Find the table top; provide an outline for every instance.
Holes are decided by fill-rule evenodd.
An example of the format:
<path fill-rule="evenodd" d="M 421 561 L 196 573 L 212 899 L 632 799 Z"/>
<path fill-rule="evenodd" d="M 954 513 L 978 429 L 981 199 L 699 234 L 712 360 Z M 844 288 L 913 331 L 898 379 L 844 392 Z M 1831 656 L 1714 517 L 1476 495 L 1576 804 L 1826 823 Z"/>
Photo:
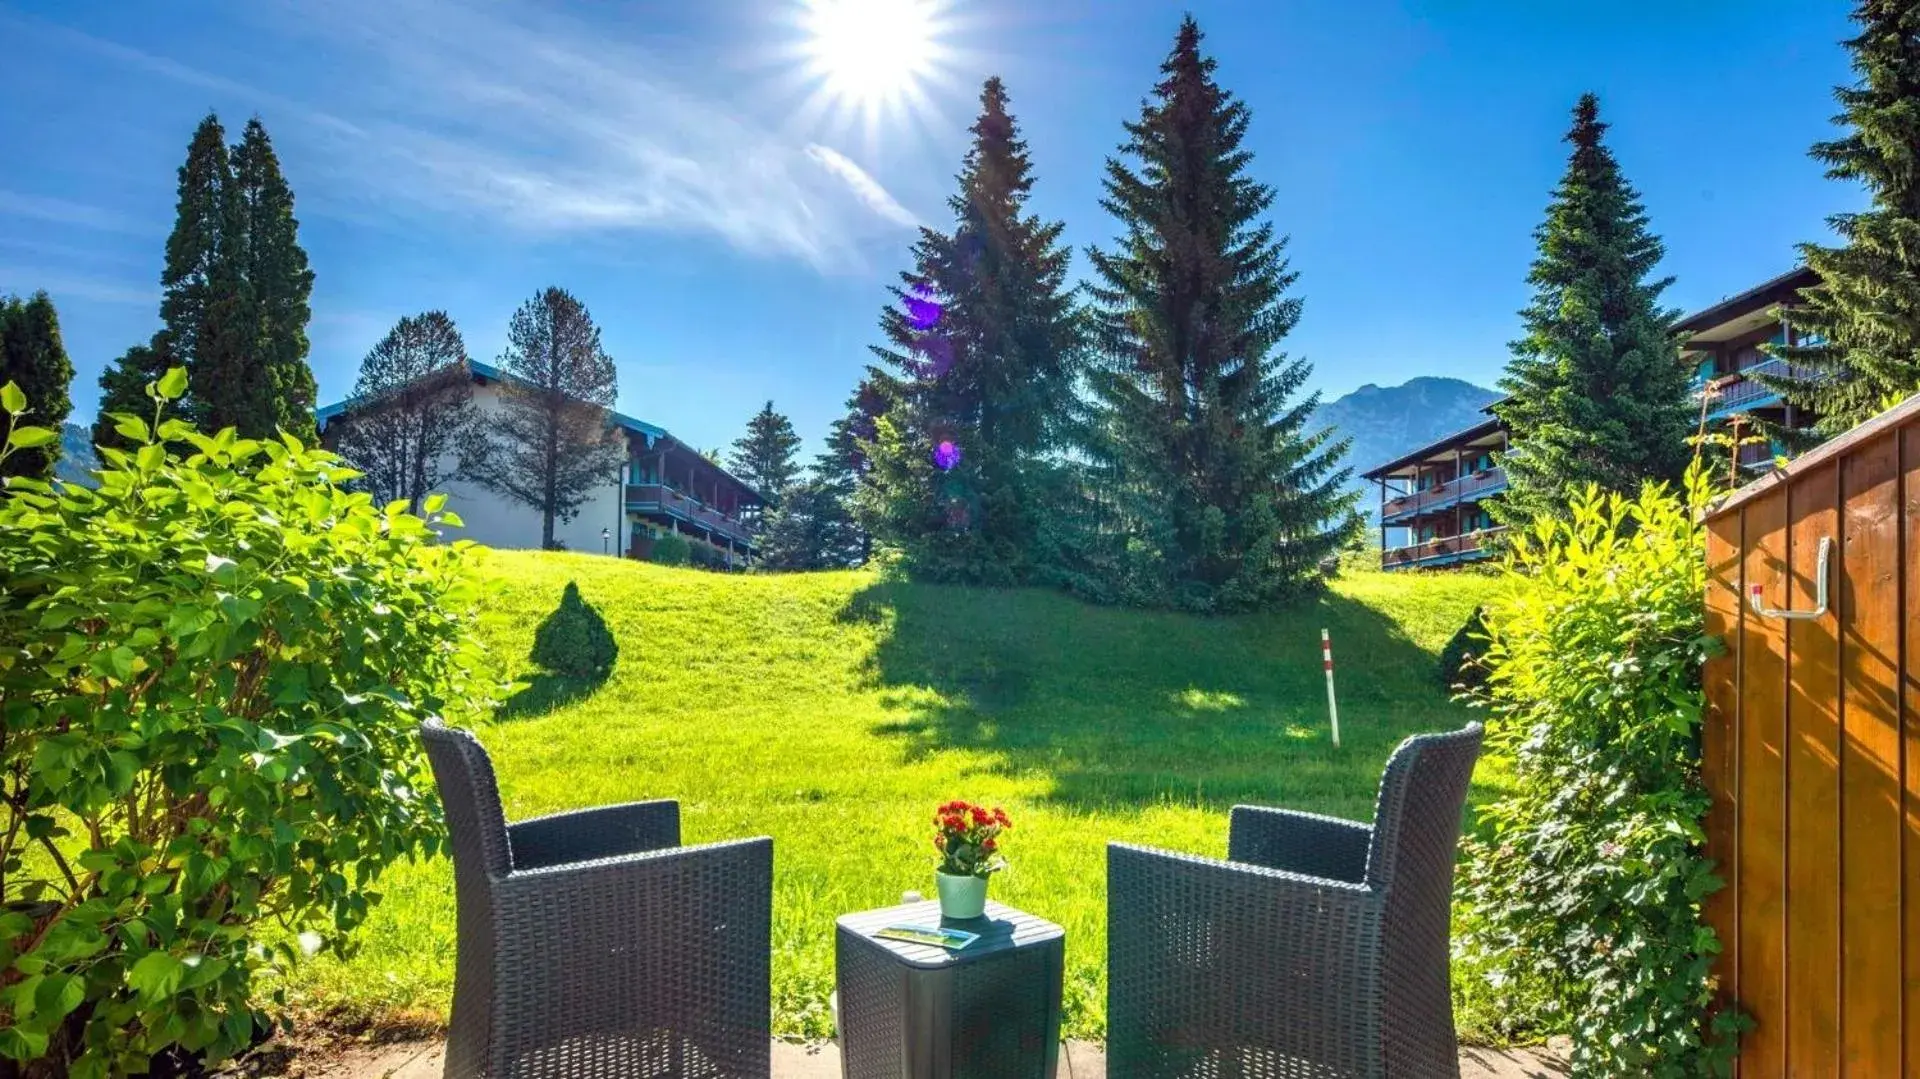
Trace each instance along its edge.
<path fill-rule="evenodd" d="M 837 919 L 838 926 L 886 952 L 903 964 L 927 970 L 973 962 L 1002 953 L 1064 939 L 1064 930 L 1056 924 L 1004 904 L 988 901 L 981 919 L 947 919 L 940 916 L 937 899 L 844 915 Z M 979 939 L 956 951 L 937 946 L 873 937 L 873 932 L 894 925 L 938 926 L 978 934 Z"/>

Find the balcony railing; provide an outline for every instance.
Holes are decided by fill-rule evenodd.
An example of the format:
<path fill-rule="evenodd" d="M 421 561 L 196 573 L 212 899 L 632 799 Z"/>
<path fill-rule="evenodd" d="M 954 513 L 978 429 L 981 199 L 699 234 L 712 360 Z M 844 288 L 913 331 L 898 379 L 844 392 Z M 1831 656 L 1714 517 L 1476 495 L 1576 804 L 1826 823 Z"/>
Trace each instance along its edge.
<path fill-rule="evenodd" d="M 1413 545 L 1389 549 L 1382 552 L 1382 567 L 1386 569 L 1417 568 L 1452 564 L 1491 557 L 1490 541 L 1506 531 L 1503 525 L 1464 534 L 1437 538 Z"/>
<path fill-rule="evenodd" d="M 1460 503 L 1474 501 L 1506 489 L 1507 481 L 1503 469 L 1496 467 L 1467 475 L 1440 485 L 1386 502 L 1381 510 L 1381 522 L 1387 524 L 1424 513 L 1450 508 Z"/>
<path fill-rule="evenodd" d="M 1695 395 L 1712 395 L 1707 405 L 1708 420 L 1723 418 L 1738 412 L 1775 403 L 1780 399 L 1779 393 L 1752 376 L 1763 374 L 1801 379 L 1817 378 L 1817 371 L 1802 365 L 1794 365 L 1775 356 L 1734 372 L 1715 381 L 1696 382 Z"/>
<path fill-rule="evenodd" d="M 630 484 L 627 488 L 627 502 L 630 509 L 656 510 L 738 543 L 751 545 L 753 537 L 742 523 L 669 486 L 657 484 Z"/>

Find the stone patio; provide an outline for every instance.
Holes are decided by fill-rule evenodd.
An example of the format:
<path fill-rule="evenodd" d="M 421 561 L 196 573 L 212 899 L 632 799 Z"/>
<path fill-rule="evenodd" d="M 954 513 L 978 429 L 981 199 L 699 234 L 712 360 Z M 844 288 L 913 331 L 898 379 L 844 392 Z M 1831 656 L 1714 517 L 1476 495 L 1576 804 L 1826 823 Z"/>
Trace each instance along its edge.
<path fill-rule="evenodd" d="M 441 1079 L 443 1050 L 439 1041 L 413 1041 L 346 1049 L 323 1058 L 305 1054 L 293 1060 L 284 1075 L 298 1079 Z M 1535 1050 L 1499 1050 L 1469 1047 L 1461 1052 L 1461 1079 L 1556 1079 L 1570 1074 L 1559 1054 Z M 801 1044 L 774 1042 L 772 1075 L 777 1079 L 836 1079 L 840 1074 L 839 1050 L 833 1043 Z M 1085 1042 L 1069 1042 L 1062 1051 L 1061 1079 L 1106 1079 L 1105 1054 L 1099 1046 Z"/>

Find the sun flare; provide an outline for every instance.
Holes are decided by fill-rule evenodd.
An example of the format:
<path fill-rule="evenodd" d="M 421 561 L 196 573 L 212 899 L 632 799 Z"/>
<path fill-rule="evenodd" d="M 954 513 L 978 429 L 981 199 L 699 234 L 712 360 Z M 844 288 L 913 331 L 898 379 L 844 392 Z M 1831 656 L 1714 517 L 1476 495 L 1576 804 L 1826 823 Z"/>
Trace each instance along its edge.
<path fill-rule="evenodd" d="M 943 14 L 938 0 L 803 0 L 803 24 L 808 76 L 815 81 L 819 92 L 832 106 L 862 114 L 870 123 L 882 114 L 916 106 L 923 100 L 925 82 L 936 75 L 945 57 Z"/>

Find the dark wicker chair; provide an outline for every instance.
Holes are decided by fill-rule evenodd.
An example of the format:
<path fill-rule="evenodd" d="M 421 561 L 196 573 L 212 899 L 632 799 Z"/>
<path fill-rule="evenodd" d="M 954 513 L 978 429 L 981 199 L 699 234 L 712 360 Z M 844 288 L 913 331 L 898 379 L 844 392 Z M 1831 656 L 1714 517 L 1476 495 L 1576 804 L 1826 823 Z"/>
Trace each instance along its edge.
<path fill-rule="evenodd" d="M 1467 787 L 1480 749 L 1482 728 L 1476 723 L 1457 732 L 1414 736 L 1398 747 L 1385 768 L 1372 827 L 1324 816 L 1244 806 L 1232 810 L 1228 862 L 1115 843 L 1109 845 L 1109 1067 L 1115 1077 L 1458 1077 L 1457 1049 L 1449 991 L 1449 916 L 1453 875 Z"/>
<path fill-rule="evenodd" d="M 449 824 L 457 898 L 457 968 L 445 1070 L 448 1079 L 590 1079 L 594 1077 L 767 1076 L 770 1071 L 770 950 L 772 842 L 768 837 L 680 848 L 678 806 L 670 800 L 617 805 L 506 824 L 490 759 L 472 734 L 431 722 L 421 729 Z"/>

